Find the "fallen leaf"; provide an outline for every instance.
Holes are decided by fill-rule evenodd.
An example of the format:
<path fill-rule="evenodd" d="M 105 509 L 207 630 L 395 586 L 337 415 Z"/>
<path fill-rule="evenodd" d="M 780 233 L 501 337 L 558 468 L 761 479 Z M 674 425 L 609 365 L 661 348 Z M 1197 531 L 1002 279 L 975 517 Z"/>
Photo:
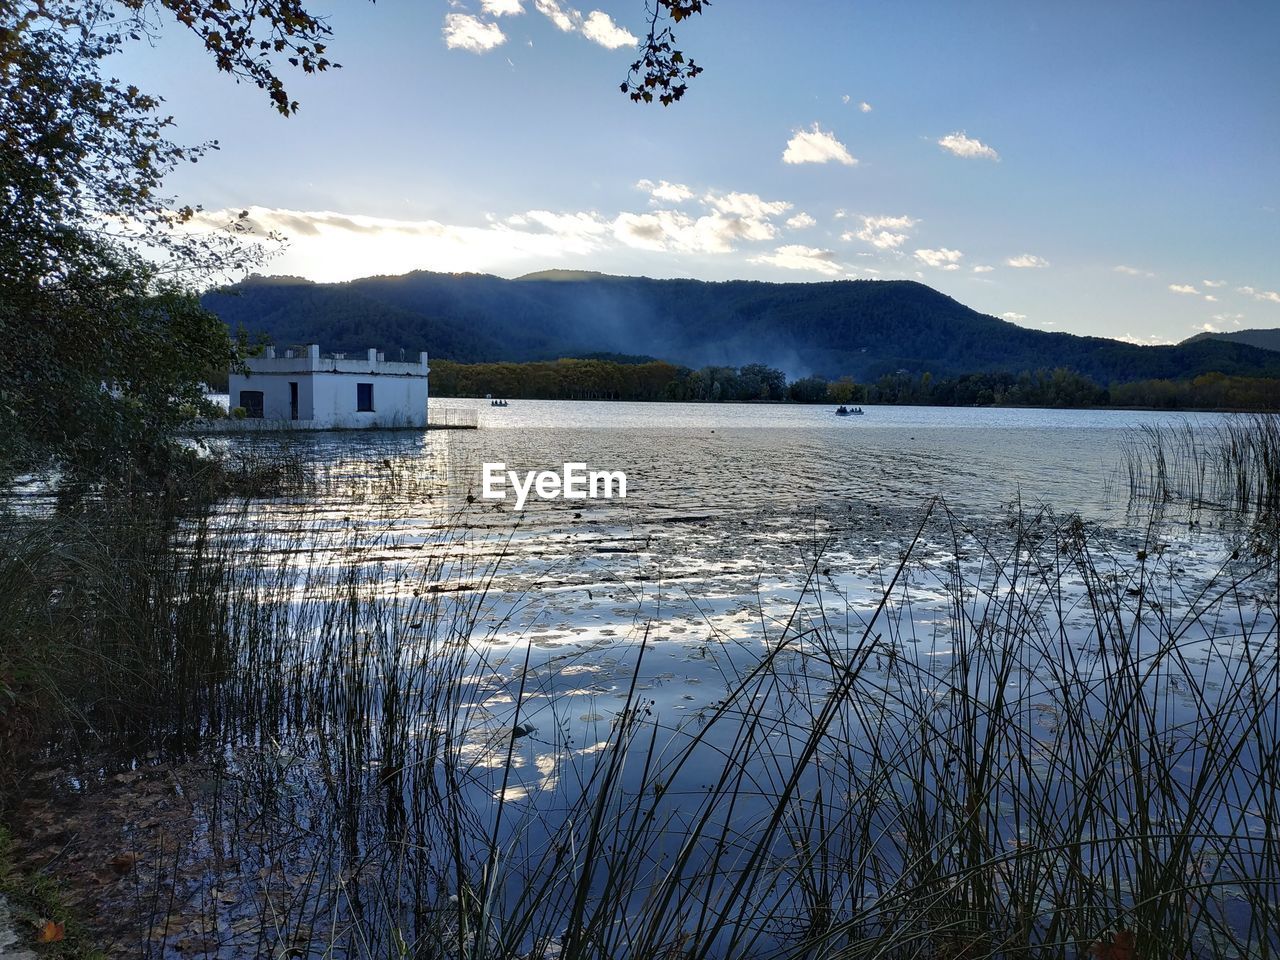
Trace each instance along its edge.
<path fill-rule="evenodd" d="M 1122 929 L 1115 934 L 1110 943 L 1099 941 L 1094 943 L 1090 949 L 1090 955 L 1099 960 L 1134 960 L 1135 955 L 1136 937 L 1132 930 Z"/>
<path fill-rule="evenodd" d="M 37 929 L 36 942 L 41 943 L 52 943 L 64 940 L 65 936 L 65 924 L 43 919 L 37 922 Z"/>

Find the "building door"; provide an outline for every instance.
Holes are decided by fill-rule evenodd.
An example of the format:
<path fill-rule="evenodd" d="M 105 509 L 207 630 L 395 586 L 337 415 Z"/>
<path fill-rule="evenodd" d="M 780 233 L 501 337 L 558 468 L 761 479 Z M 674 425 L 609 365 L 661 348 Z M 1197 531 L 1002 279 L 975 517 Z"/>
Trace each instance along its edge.
<path fill-rule="evenodd" d="M 370 412 L 374 411 L 373 383 L 357 383 L 357 412 Z"/>
<path fill-rule="evenodd" d="M 290 410 L 290 419 L 295 421 L 299 419 L 299 384 L 296 382 L 289 382 Z"/>

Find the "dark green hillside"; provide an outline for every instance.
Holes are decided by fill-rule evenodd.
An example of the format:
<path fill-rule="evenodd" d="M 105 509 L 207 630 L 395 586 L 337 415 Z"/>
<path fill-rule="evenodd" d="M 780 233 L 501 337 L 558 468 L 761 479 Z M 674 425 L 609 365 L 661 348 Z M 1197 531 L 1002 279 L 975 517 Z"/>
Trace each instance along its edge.
<path fill-rule="evenodd" d="M 1271 351 L 1280 352 L 1280 328 L 1250 329 L 1228 332 L 1204 333 L 1198 334 L 1183 343 L 1190 343 L 1207 340 L 1217 340 L 1232 343 L 1241 344 Z"/>
<path fill-rule="evenodd" d="M 640 355 L 694 367 L 765 362 L 794 378 L 810 374 L 833 378 L 848 374 L 864 382 L 901 370 L 940 376 L 1070 367 L 1102 383 L 1193 377 L 1211 371 L 1240 376 L 1280 376 L 1280 355 L 1221 339 L 1199 339 L 1173 347 L 1140 347 L 1111 340 L 1027 329 L 975 311 L 925 285 L 907 281 L 842 281 L 819 283 L 710 282 L 609 276 L 552 270 L 513 280 L 478 274 L 441 274 L 422 271 L 395 277 L 374 277 L 337 285 L 257 278 L 204 300 L 230 324 L 266 333 L 279 343 L 321 342 L 327 350 L 427 349 L 436 357 L 466 362 L 538 360 L 607 354 Z"/>

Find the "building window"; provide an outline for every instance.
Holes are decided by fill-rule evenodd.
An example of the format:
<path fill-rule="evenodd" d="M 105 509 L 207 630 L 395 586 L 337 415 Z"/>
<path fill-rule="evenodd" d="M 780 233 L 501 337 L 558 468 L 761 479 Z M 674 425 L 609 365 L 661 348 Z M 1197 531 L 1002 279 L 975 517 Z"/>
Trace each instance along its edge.
<path fill-rule="evenodd" d="M 245 417 L 259 419 L 264 418 L 264 391 L 242 390 L 239 395 L 239 406 L 245 410 Z"/>
<path fill-rule="evenodd" d="M 373 389 L 373 383 L 357 383 L 357 412 L 374 412 Z"/>

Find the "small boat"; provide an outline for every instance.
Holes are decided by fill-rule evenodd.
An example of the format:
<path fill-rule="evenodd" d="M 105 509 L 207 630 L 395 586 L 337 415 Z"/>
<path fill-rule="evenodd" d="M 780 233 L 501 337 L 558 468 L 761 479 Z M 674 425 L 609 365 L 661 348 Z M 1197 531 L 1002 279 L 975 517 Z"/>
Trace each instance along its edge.
<path fill-rule="evenodd" d="M 842 416 L 846 416 L 851 415 L 852 411 L 850 411 L 846 406 L 842 405 L 835 410 L 836 415 Z"/>
<path fill-rule="evenodd" d="M 491 407 L 507 407 L 508 403 L 504 398 L 499 400 L 491 400 Z"/>

